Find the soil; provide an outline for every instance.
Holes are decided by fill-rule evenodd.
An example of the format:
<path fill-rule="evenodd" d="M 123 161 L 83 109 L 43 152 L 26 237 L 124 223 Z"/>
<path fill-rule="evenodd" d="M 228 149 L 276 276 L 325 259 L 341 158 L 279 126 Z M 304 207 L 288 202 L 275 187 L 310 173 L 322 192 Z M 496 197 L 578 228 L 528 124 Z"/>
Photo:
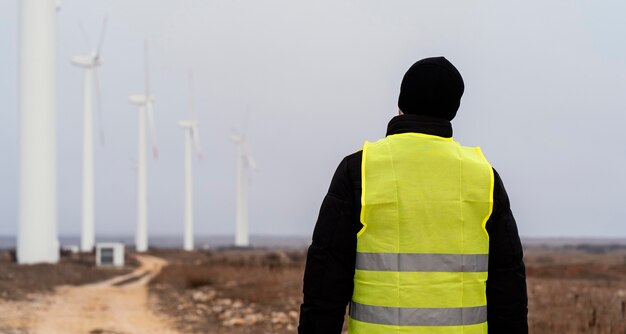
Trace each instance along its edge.
<path fill-rule="evenodd" d="M 525 256 L 529 303 L 529 325 L 530 333 L 626 333 L 626 247 L 613 245 L 601 246 L 588 246 L 582 245 L 577 247 L 553 248 L 538 247 L 527 249 Z"/>
<path fill-rule="evenodd" d="M 179 329 L 185 333 L 296 333 L 298 309 L 302 294 L 301 287 L 305 256 L 304 250 L 299 252 L 274 250 L 260 251 L 227 250 L 219 252 L 199 252 L 194 255 L 176 251 L 164 251 L 158 255 L 170 260 L 170 265 L 152 282 L 150 290 L 159 297 L 158 310 L 172 316 Z M 626 247 L 603 246 L 583 247 L 527 247 L 525 256 L 529 301 L 529 329 L 531 334 L 576 333 L 626 333 Z"/>
<path fill-rule="evenodd" d="M 0 301 L 27 299 L 39 293 L 51 293 L 55 287 L 62 285 L 80 285 L 108 279 L 117 276 L 131 272 L 138 265 L 132 256 L 127 255 L 125 261 L 125 267 L 120 268 L 114 267 L 95 267 L 95 255 L 91 253 L 63 253 L 58 264 L 19 265 L 15 263 L 14 251 L 0 250 Z"/>
<path fill-rule="evenodd" d="M 162 251 L 157 254 L 171 262 L 151 283 L 150 291 L 158 297 L 157 311 L 169 314 L 174 318 L 178 329 L 186 333 L 274 333 L 279 334 L 296 332 L 299 315 L 299 306 L 301 302 L 302 280 L 305 256 L 305 250 L 243 250 L 232 249 L 210 252 L 196 252 L 192 257 L 188 252 L 176 251 Z"/>
<path fill-rule="evenodd" d="M 130 273 L 114 277 L 105 281 L 77 286 L 61 286 L 56 289 L 54 294 L 42 295 L 29 301 L 13 301 L 0 304 L 0 313 L 2 317 L 0 324 L 0 332 L 5 333 L 59 334 L 87 333 L 92 334 L 139 334 L 148 333 L 179 334 L 177 330 L 171 330 L 168 318 L 154 314 L 149 305 L 154 302 L 149 300 L 147 284 L 167 264 L 166 260 L 147 255 L 134 255 L 139 263 L 138 267 Z"/>
<path fill-rule="evenodd" d="M 0 333 L 81 333 L 98 334 L 159 333 L 287 334 L 296 332 L 302 295 L 302 280 L 306 250 L 268 249 L 223 249 L 211 251 L 156 250 L 136 257 L 141 265 L 134 270 L 109 271 L 93 267 L 91 259 L 64 259 L 58 266 L 18 266 L 0 257 L 0 322 Z M 528 284 L 530 333 L 626 333 L 626 248 L 622 247 L 525 247 Z M 116 276 L 100 283 L 92 283 L 105 275 Z"/>

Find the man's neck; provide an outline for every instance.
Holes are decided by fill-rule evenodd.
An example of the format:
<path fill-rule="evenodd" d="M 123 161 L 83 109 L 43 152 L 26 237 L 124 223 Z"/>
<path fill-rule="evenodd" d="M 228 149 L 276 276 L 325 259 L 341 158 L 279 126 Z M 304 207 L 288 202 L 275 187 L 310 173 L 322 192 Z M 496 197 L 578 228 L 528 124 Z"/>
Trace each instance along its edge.
<path fill-rule="evenodd" d="M 393 117 L 388 124 L 386 135 L 390 135 L 402 133 L 412 132 L 428 134 L 447 138 L 452 137 L 453 132 L 450 121 L 443 119 L 425 116 L 408 114 L 403 114 Z"/>

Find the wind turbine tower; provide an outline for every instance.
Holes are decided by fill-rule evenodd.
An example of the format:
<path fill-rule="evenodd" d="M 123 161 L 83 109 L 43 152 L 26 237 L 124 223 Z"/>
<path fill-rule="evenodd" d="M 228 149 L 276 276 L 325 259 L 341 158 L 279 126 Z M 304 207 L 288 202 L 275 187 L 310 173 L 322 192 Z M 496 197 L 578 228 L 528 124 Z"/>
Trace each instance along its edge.
<path fill-rule="evenodd" d="M 192 116 L 192 120 L 183 120 L 179 121 L 179 126 L 183 128 L 185 141 L 184 159 L 185 173 L 184 177 L 185 191 L 185 198 L 184 231 L 184 250 L 190 251 L 194 250 L 193 230 L 193 185 L 192 162 L 192 152 L 195 148 L 199 159 L 202 159 L 202 156 L 196 119 L 193 106 L 193 96 L 191 78 L 191 74 L 189 78 L 190 92 L 190 108 Z"/>
<path fill-rule="evenodd" d="M 231 140 L 237 145 L 236 162 L 236 194 L 237 198 L 236 207 L 236 224 L 235 247 L 249 247 L 248 216 L 247 189 L 249 178 L 249 171 L 255 169 L 256 169 L 256 163 L 253 157 L 249 153 L 245 132 L 242 134 L 236 133 L 231 135 Z"/>
<path fill-rule="evenodd" d="M 192 153 L 194 146 L 199 155 L 200 150 L 197 126 L 197 121 L 193 120 L 182 120 L 178 122 L 185 132 L 185 181 L 185 207 L 184 224 L 185 228 L 184 233 L 184 250 L 190 251 L 194 249 L 193 236 L 193 186 L 192 163 Z"/>
<path fill-rule="evenodd" d="M 95 83 L 98 103 L 100 100 L 98 68 L 101 64 L 100 57 L 101 48 L 106 25 L 106 17 L 105 17 L 99 43 L 97 49 L 92 51 L 89 55 L 73 57 L 71 61 L 73 65 L 77 66 L 84 69 L 83 108 L 83 152 L 82 217 L 81 240 L 80 250 L 84 252 L 88 252 L 92 251 L 95 243 L 94 222 L 94 174 L 92 108 L 92 83 Z M 86 41 L 89 47 L 89 41 L 85 32 L 82 30 Z M 102 131 L 100 131 L 101 142 L 103 140 Z M 97 111 L 101 112 L 99 102 Z"/>
<path fill-rule="evenodd" d="M 17 263 L 26 264 L 45 262 L 56 263 L 59 258 L 59 243 L 57 237 L 56 166 L 56 20 L 57 1 L 53 0 L 21 0 L 20 5 L 20 61 L 19 68 L 20 72 L 19 91 L 20 127 L 19 221 L 17 243 Z"/>
<path fill-rule="evenodd" d="M 141 94 L 129 95 L 130 102 L 138 106 L 138 148 L 137 171 L 137 220 L 135 242 L 136 251 L 141 252 L 145 252 L 148 248 L 148 240 L 147 193 L 146 156 L 146 115 L 150 128 L 153 151 L 153 156 L 156 160 L 158 153 L 156 143 L 156 133 L 154 124 L 153 109 L 152 105 L 153 97 L 150 93 L 149 87 L 148 66 L 148 46 L 146 40 L 145 47 L 145 93 Z"/>

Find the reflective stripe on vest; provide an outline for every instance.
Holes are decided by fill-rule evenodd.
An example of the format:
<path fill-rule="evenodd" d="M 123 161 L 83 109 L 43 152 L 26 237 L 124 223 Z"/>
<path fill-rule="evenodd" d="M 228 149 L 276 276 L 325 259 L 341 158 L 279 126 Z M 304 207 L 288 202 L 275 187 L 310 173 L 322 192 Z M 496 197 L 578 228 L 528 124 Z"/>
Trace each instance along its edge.
<path fill-rule="evenodd" d="M 386 325 L 403 326 L 457 326 L 478 324 L 487 321 L 487 307 L 483 306 L 462 308 L 400 308 L 365 305 L 352 302 L 350 309 L 350 317 L 359 321 Z"/>
<path fill-rule="evenodd" d="M 356 258 L 356 269 L 362 270 L 383 271 L 414 272 L 485 272 L 488 268 L 488 254 L 406 254 L 384 253 L 372 253 L 358 252 Z"/>
<path fill-rule="evenodd" d="M 383 334 L 392 333 L 450 333 L 487 334 L 486 288 L 489 242 L 485 227 L 493 206 L 493 170 L 478 148 L 463 147 L 450 138 L 413 133 L 392 135 L 373 143 L 365 143 L 363 150 L 362 177 L 361 220 L 364 227 L 358 234 L 354 289 L 350 310 L 349 333 Z"/>

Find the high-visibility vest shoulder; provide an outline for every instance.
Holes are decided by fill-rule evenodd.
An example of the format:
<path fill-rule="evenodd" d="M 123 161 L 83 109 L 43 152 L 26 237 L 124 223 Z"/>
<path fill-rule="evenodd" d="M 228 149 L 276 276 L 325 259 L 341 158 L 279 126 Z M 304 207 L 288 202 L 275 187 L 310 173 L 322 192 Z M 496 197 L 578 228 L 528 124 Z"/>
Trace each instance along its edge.
<path fill-rule="evenodd" d="M 404 133 L 390 136 L 373 143 L 366 142 L 363 148 L 362 167 L 361 229 L 357 238 L 357 253 L 353 295 L 350 307 L 349 330 L 351 334 L 427 333 L 446 334 L 487 334 L 486 284 L 488 265 L 489 238 L 485 225 L 492 211 L 494 177 L 492 168 L 479 149 L 461 146 L 454 139 L 415 133 Z"/>

